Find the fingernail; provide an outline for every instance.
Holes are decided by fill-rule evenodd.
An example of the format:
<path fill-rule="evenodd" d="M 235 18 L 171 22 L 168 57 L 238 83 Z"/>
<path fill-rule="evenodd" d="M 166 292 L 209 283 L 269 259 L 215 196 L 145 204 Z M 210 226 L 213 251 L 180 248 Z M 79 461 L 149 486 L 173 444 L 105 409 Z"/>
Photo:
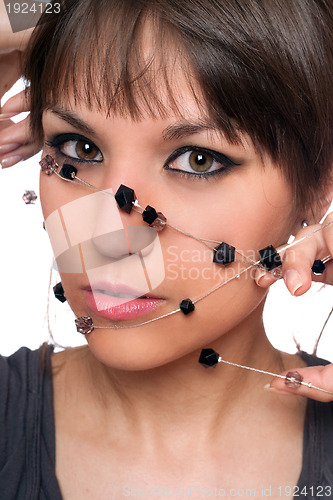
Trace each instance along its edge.
<path fill-rule="evenodd" d="M 301 287 L 303 283 L 300 275 L 297 270 L 291 269 L 284 274 L 284 280 L 287 287 L 293 296 L 294 296 L 297 290 Z"/>
<path fill-rule="evenodd" d="M 0 145 L 0 155 L 5 154 L 14 150 L 21 146 L 21 144 L 19 143 L 12 143 L 8 144 Z"/>
<path fill-rule="evenodd" d="M 4 120 L 9 119 L 12 117 L 16 116 L 18 114 L 16 113 L 3 113 L 1 114 L 0 112 L 0 120 Z"/>
<path fill-rule="evenodd" d="M 1 163 L 3 168 L 7 168 L 10 167 L 23 160 L 23 157 L 21 156 L 15 155 L 17 156 L 10 156 L 3 159 L 2 159 Z"/>
<path fill-rule="evenodd" d="M 262 286 L 263 282 L 263 278 L 266 274 L 266 272 L 258 269 L 256 271 L 256 275 L 255 279 L 256 283 L 259 287 Z"/>

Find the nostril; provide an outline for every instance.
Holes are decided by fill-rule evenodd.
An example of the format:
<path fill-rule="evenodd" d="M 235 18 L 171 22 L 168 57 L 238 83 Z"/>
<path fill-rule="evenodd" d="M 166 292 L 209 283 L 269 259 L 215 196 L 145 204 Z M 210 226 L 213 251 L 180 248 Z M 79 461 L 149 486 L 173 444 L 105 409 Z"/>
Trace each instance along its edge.
<path fill-rule="evenodd" d="M 127 257 L 132 254 L 141 254 L 146 256 L 153 250 L 155 241 L 157 237 L 157 233 L 153 228 L 140 226 L 127 226 L 127 235 L 125 229 L 110 232 L 92 237 L 91 241 L 100 254 L 113 259 L 121 259 Z"/>
<path fill-rule="evenodd" d="M 91 240 L 94 246 L 100 254 L 113 259 L 119 259 L 124 258 L 129 256 L 130 254 L 128 243 L 124 229 L 114 231 L 92 237 Z"/>
<path fill-rule="evenodd" d="M 144 226 L 128 226 L 127 229 L 128 236 L 131 253 L 140 253 L 144 256 L 146 256 L 153 250 L 154 246 L 157 236 L 157 232 L 153 228 Z"/>

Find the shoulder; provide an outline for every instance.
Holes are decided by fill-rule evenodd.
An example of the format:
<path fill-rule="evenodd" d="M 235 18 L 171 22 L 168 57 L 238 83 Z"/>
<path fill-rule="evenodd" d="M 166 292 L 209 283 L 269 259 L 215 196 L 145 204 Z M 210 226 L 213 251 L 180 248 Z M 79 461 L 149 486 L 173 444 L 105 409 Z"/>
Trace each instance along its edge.
<path fill-rule="evenodd" d="M 52 346 L 43 345 L 40 349 L 34 351 L 24 347 L 8 357 L 0 356 L 0 481 L 1 491 L 6 493 L 6 498 L 22 498 L 29 482 L 30 473 L 37 460 L 36 444 L 40 435 L 44 380 L 48 380 L 47 373 L 48 360 L 53 349 Z"/>
<path fill-rule="evenodd" d="M 7 401 L 10 394 L 11 400 L 26 391 L 35 390 L 34 386 L 37 382 L 40 373 L 46 370 L 53 347 L 45 344 L 36 350 L 30 350 L 29 348 L 23 347 L 8 357 L 0 356 L 0 403 L 1 405 L 5 396 Z"/>

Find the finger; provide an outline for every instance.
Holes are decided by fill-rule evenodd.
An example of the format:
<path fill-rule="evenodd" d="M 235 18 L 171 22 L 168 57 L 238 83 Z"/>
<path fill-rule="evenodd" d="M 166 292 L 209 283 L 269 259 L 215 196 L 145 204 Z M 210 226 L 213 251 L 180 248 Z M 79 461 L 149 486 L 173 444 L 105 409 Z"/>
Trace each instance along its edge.
<path fill-rule="evenodd" d="M 326 268 L 324 274 L 317 276 L 312 272 L 312 268 L 314 261 L 333 254 L 333 214 L 329 214 L 324 221 L 322 226 L 308 226 L 300 231 L 292 244 L 288 246 L 282 246 L 277 249 L 282 259 L 283 264 L 280 273 L 283 272 L 283 276 L 288 289 L 292 295 L 302 295 L 310 288 L 312 281 L 322 282 L 330 284 L 333 284 L 333 260 L 328 261 L 325 265 Z M 277 270 L 270 272 L 257 268 L 255 275 L 255 281 L 259 287 L 266 288 L 272 285 L 282 274 L 276 273 Z"/>
<path fill-rule="evenodd" d="M 303 294 L 310 288 L 312 281 L 318 281 L 332 284 L 332 265 L 328 263 L 323 274 L 316 277 L 312 271 L 312 267 L 315 260 L 322 259 L 330 254 L 333 255 L 333 214 L 330 214 L 325 220 L 323 225 L 319 225 L 309 226 L 301 230 L 292 244 L 279 251 L 282 255 L 283 265 L 282 267 L 284 280 L 288 289 L 292 295 L 298 296 Z"/>
<path fill-rule="evenodd" d="M 292 369 L 291 372 L 298 372 L 303 378 L 304 383 L 312 385 L 311 388 L 305 385 L 301 385 L 298 387 L 294 388 L 287 385 L 286 381 L 280 378 L 274 378 L 273 380 L 267 389 L 271 392 L 283 395 L 294 395 L 303 396 L 323 402 L 328 402 L 333 401 L 333 364 L 329 364 L 324 366 L 318 366 Z M 281 374 L 284 378 L 289 372 L 285 372 Z M 317 389 L 322 389 L 329 392 L 325 392 Z"/>
<path fill-rule="evenodd" d="M 13 116 L 20 113 L 29 111 L 29 106 L 28 95 L 29 89 L 25 89 L 12 97 L 6 101 L 6 103 L 2 106 L 1 110 L 0 119 Z M 5 117 L 2 116 L 5 115 Z"/>
<path fill-rule="evenodd" d="M 260 268 L 257 268 L 255 272 L 254 278 L 257 285 L 262 288 L 267 288 L 277 281 L 279 279 L 279 275 L 264 270 Z"/>
<path fill-rule="evenodd" d="M 0 132 L 0 161 L 4 169 L 32 156 L 40 151 L 41 146 L 31 141 L 31 137 L 29 125 L 29 117 L 20 122 L 11 126 Z"/>
<path fill-rule="evenodd" d="M 38 153 L 41 149 L 33 143 L 31 144 L 23 145 L 7 154 L 6 156 L 0 156 L 0 161 L 2 168 L 9 168 L 22 161 L 24 161 Z"/>
<path fill-rule="evenodd" d="M 17 123 L 10 122 L 10 126 L 5 126 L 5 128 L 2 128 L 0 132 L 0 147 L 5 145 L 14 143 L 25 144 L 31 142 L 30 124 L 29 117 L 28 117 L 23 120 Z"/>

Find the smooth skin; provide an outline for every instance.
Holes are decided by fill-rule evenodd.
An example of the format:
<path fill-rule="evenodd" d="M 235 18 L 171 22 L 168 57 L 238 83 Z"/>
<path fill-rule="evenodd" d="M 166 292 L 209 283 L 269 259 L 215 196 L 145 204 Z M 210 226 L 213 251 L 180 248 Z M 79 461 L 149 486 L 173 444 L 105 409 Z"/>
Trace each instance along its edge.
<path fill-rule="evenodd" d="M 266 484 L 273 487 L 272 498 L 278 498 L 278 485 L 296 485 L 301 468 L 305 399 L 278 397 L 262 388 L 271 379 L 231 367 L 220 366 L 215 370 L 204 370 L 197 362 L 201 347 L 211 347 L 227 359 L 278 372 L 304 365 L 299 358 L 278 352 L 267 341 L 262 321 L 262 311 L 266 290 L 244 275 L 201 302 L 192 316 L 178 314 L 150 325 L 119 331 L 110 329 L 96 330 L 86 337 L 90 348 L 65 352 L 56 357 L 54 364 L 63 366 L 55 375 L 55 397 L 57 444 L 57 476 L 66 498 L 76 498 L 85 491 L 83 498 L 119 498 L 123 493 L 145 487 L 188 488 L 192 485 L 231 489 L 254 488 L 258 494 Z M 93 129 L 91 139 L 103 155 L 103 164 L 96 167 L 84 167 L 85 178 L 100 188 L 116 190 L 121 183 L 134 187 L 141 205 L 151 204 L 163 212 L 171 223 L 203 238 L 229 241 L 244 252 L 285 241 L 300 225 L 304 215 L 294 216 L 291 191 L 286 181 L 269 159 L 258 155 L 248 138 L 244 137 L 241 145 L 229 145 L 219 133 L 203 132 L 165 142 L 165 131 L 180 122 L 172 113 L 167 120 L 146 118 L 138 122 L 115 116 L 107 118 L 82 106 L 62 112 L 70 112 Z M 224 176 L 209 181 L 185 179 L 163 168 L 166 159 L 173 151 L 188 144 L 209 148 L 237 160 L 239 164 Z M 154 293 L 165 299 L 157 315 L 164 314 L 176 308 L 182 298 L 197 296 L 214 286 L 214 278 L 169 280 L 168 275 Z M 88 193 L 55 177 L 41 174 L 41 198 L 45 220 L 54 210 Z M 61 278 L 68 301 L 77 316 L 90 315 L 82 291 L 85 276 L 63 274 Z M 166 229 L 160 237 L 168 270 L 168 248 L 176 246 L 178 253 L 201 248 L 197 242 Z M 44 113 L 43 125 L 47 142 L 60 133 L 83 133 L 49 110 Z M 182 122 L 202 122 L 202 116 L 186 90 L 180 98 L 187 113 Z M 66 143 L 55 154 L 76 155 L 75 143 Z M 124 224 L 141 224 L 139 216 L 124 214 Z M 186 160 L 180 158 L 168 166 L 174 168 L 188 167 Z M 194 265 L 202 271 L 201 263 L 181 262 L 187 269 Z M 107 321 L 95 316 L 94 324 L 107 326 Z M 232 218 L 223 216 L 232 212 Z"/>
<path fill-rule="evenodd" d="M 305 368 L 298 357 L 278 352 L 268 343 L 262 322 L 262 310 L 271 275 L 253 278 L 243 276 L 201 302 L 192 316 L 185 317 L 180 314 L 143 327 L 119 331 L 108 329 L 93 332 L 87 339 L 89 347 L 68 350 L 53 356 L 56 436 L 56 471 L 64 499 L 88 499 L 121 498 L 126 492 L 151 487 L 175 488 L 184 487 L 238 489 L 255 488 L 258 497 L 262 488 L 272 486 L 272 498 L 279 498 L 278 486 L 291 486 L 297 483 L 302 464 L 303 429 L 306 399 L 296 396 L 302 394 L 321 400 L 322 394 L 301 387 L 293 399 L 262 388 L 271 378 L 222 365 L 213 370 L 205 370 L 197 362 L 201 347 L 211 347 L 229 360 L 279 373 L 297 367 L 301 373 L 311 370 L 312 383 L 333 391 L 333 376 L 323 375 L 333 368 Z M 140 123 L 116 116 L 106 117 L 82 106 L 70 110 L 95 130 L 94 137 L 89 137 L 103 153 L 104 168 L 95 174 L 94 182 L 105 188 L 116 188 L 122 183 L 134 187 L 141 204 L 150 204 L 163 212 L 175 225 L 204 238 L 226 240 L 245 252 L 273 244 L 279 247 L 293 233 L 299 237 L 312 230 L 322 214 L 316 214 L 316 222 L 307 214 L 295 214 L 292 203 L 292 193 L 286 181 L 269 159 L 258 155 L 247 137 L 237 146 L 228 144 L 219 133 L 202 132 L 171 141 L 164 141 L 165 129 L 180 122 L 171 112 L 167 119 L 144 118 Z M 185 179 L 163 168 L 166 159 L 176 148 L 191 144 L 219 151 L 241 164 L 223 176 L 209 181 Z M 297 271 L 303 284 L 295 293 L 299 295 L 307 291 L 311 278 L 309 262 L 333 252 L 333 224 L 293 248 L 293 255 L 284 256 L 283 272 L 289 290 L 294 293 L 295 281 L 289 283 L 287 270 Z M 158 313 L 168 312 L 178 306 L 181 299 L 200 295 L 216 282 L 213 275 L 208 278 L 171 280 L 168 274 L 157 292 L 165 299 Z M 41 175 L 41 197 L 45 219 L 53 211 L 83 194 L 54 176 Z M 88 312 L 83 293 L 84 276 L 62 275 L 67 299 L 77 317 Z M 185 250 L 199 250 L 199 243 L 165 229 L 160 238 L 167 264 L 168 248 L 175 246 L 179 255 Z M 43 123 L 46 139 L 60 133 L 81 132 L 48 110 L 44 114 Z M 198 121 L 202 117 L 185 88 L 181 97 L 188 121 Z M 0 145 L 17 140 L 18 127 L 6 124 L 5 130 L 0 133 Z M 331 262 L 321 281 L 333 284 Z M 137 215 L 123 216 L 126 224 L 140 223 Z M 310 219 L 312 226 L 298 232 L 302 219 Z M 20 130 L 21 143 L 27 145 L 27 128 Z M 201 271 L 202 263 L 184 262 L 185 268 L 194 265 Z M 107 325 L 106 319 L 94 318 L 96 322 Z M 272 386 L 279 390 L 280 381 L 273 381 Z M 199 497 L 198 489 L 191 497 Z"/>

